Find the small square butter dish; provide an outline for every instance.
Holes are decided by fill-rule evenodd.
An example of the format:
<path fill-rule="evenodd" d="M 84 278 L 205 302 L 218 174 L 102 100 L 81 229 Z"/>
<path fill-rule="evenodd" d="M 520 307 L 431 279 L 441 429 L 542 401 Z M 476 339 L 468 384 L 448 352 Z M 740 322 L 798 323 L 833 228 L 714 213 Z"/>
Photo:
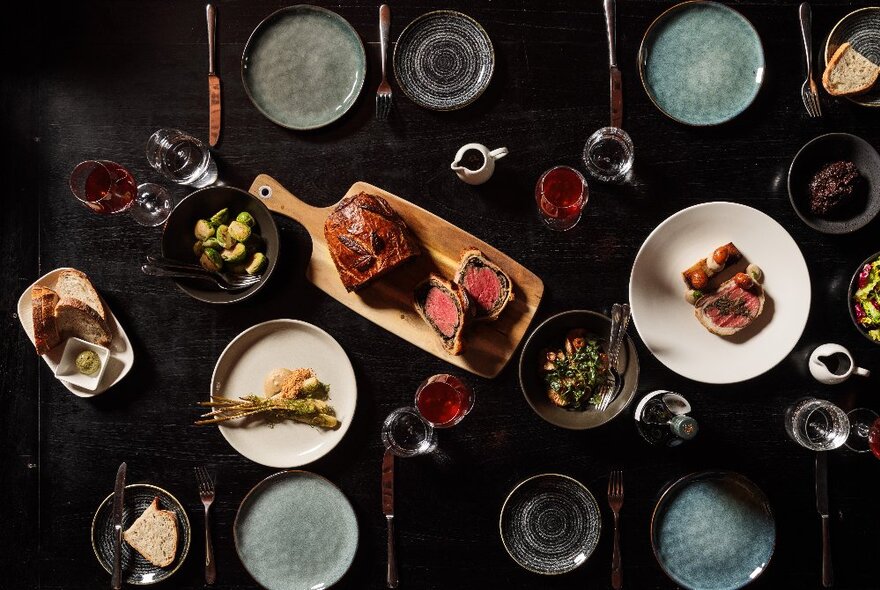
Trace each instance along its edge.
<path fill-rule="evenodd" d="M 110 354 L 109 349 L 75 337 L 70 337 L 65 341 L 62 357 L 55 371 L 55 376 L 59 379 L 89 391 L 96 390 L 106 369 Z M 78 366 L 77 360 L 81 353 L 90 351 L 96 355 L 99 365 L 91 374 L 84 374 Z M 94 355 L 85 355 L 92 358 L 83 358 L 80 362 L 86 370 L 95 367 Z"/>

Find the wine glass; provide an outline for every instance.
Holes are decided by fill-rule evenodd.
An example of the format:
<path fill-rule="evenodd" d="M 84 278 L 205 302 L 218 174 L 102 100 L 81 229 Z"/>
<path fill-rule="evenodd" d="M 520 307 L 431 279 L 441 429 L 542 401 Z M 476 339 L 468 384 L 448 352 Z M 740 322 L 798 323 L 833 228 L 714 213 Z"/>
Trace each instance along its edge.
<path fill-rule="evenodd" d="M 880 417 L 874 421 L 869 432 L 869 446 L 873 454 L 880 460 Z"/>
<path fill-rule="evenodd" d="M 865 453 L 872 450 L 870 438 L 873 429 L 877 424 L 880 418 L 876 412 L 866 408 L 857 408 L 847 413 L 850 425 L 849 434 L 845 444 L 847 448 L 858 453 Z M 876 455 L 880 451 L 875 451 Z"/>
<path fill-rule="evenodd" d="M 130 211 L 133 219 L 139 224 L 145 226 L 156 226 L 165 222 L 173 207 L 171 196 L 165 188 L 152 182 L 136 185 L 133 175 L 121 165 L 107 160 L 86 160 L 76 166 L 70 176 L 69 185 L 74 196 L 85 206 L 97 214 L 112 215 Z"/>
<path fill-rule="evenodd" d="M 418 387 L 415 398 L 415 406 L 422 418 L 435 428 L 448 428 L 457 424 L 470 412 L 474 404 L 474 395 L 472 389 L 455 376 L 447 374 L 439 374 L 428 378 Z"/>
<path fill-rule="evenodd" d="M 824 451 L 836 449 L 845 443 L 850 434 L 850 423 L 846 413 L 837 406 L 829 401 L 815 398 L 803 398 L 785 410 L 785 422 L 786 432 L 793 441 L 808 449 L 816 451 Z"/>

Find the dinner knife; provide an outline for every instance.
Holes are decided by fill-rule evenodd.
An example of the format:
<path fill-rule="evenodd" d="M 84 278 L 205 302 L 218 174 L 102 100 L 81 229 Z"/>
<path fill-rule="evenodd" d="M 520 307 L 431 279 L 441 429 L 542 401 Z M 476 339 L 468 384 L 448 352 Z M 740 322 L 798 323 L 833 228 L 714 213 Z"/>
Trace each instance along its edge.
<path fill-rule="evenodd" d="M 215 74 L 215 41 L 216 11 L 213 5 L 209 3 L 206 7 L 208 36 L 209 64 L 208 80 L 209 98 L 209 146 L 215 147 L 219 139 L 221 122 L 221 105 L 220 82 L 219 76 Z"/>
<path fill-rule="evenodd" d="M 387 588 L 398 588 L 398 578 L 394 546 L 394 529 L 393 525 L 394 513 L 394 454 L 387 448 L 383 457 L 382 468 L 382 507 L 387 523 L 387 551 L 388 555 L 387 570 Z"/>
<path fill-rule="evenodd" d="M 833 573 L 830 549 L 830 518 L 828 494 L 827 467 L 827 452 L 819 451 L 816 457 L 816 493 L 817 509 L 821 518 L 822 528 L 822 586 L 829 589 L 833 584 Z"/>
<path fill-rule="evenodd" d="M 123 525 L 123 514 L 124 498 L 127 466 L 124 461 L 118 468 L 114 490 L 112 513 L 111 521 L 113 525 L 112 539 L 113 549 L 113 566 L 111 584 L 112 590 L 118 590 L 122 587 L 121 564 L 121 557 Z"/>
<path fill-rule="evenodd" d="M 604 9 L 609 49 L 610 91 L 611 126 L 619 128 L 622 126 L 622 84 L 621 73 L 617 65 L 616 48 L 616 19 L 615 0 L 604 0 Z"/>

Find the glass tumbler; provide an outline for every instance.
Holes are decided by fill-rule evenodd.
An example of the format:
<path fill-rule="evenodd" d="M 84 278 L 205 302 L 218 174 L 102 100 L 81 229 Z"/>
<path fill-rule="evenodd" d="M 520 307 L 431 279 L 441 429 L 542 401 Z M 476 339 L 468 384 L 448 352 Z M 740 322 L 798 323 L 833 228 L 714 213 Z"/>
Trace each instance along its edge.
<path fill-rule="evenodd" d="M 786 432 L 793 441 L 808 449 L 816 451 L 826 451 L 841 447 L 846 441 L 850 434 L 850 424 L 846 413 L 837 406 L 829 401 L 815 398 L 803 398 L 785 410 L 785 422 Z"/>
<path fill-rule="evenodd" d="M 199 188 L 212 184 L 217 180 L 218 172 L 216 163 L 212 157 L 208 146 L 197 138 L 177 129 L 164 128 L 158 130 L 149 138 L 146 148 L 146 156 L 150 165 L 168 179 L 179 184 L 193 186 Z"/>
<path fill-rule="evenodd" d="M 412 407 L 403 407 L 395 410 L 389 414 L 382 426 L 381 437 L 386 448 L 399 457 L 411 457 L 432 452 L 436 447 L 436 434 L 432 425 L 422 418 L 417 409 Z"/>
<path fill-rule="evenodd" d="M 606 127 L 598 130 L 589 137 L 586 143 L 583 154 L 583 161 L 588 171 L 600 181 L 610 183 L 621 183 L 632 168 L 634 161 L 634 146 L 630 137 L 624 130 L 616 127 Z"/>

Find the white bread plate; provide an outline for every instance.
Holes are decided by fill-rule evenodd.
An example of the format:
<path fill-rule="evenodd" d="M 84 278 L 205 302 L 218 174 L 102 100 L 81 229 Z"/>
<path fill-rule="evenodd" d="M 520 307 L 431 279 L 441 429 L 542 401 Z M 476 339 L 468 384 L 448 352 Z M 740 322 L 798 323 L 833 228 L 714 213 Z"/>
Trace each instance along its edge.
<path fill-rule="evenodd" d="M 110 352 L 102 378 L 93 391 L 63 380 L 58 379 L 70 392 L 77 396 L 85 398 L 99 395 L 120 381 L 130 370 L 134 361 L 134 355 L 130 340 L 107 304 L 102 298 L 107 314 L 107 320 L 114 338 L 108 347 Z M 67 267 L 63 267 L 51 271 L 42 276 L 29 286 L 19 298 L 17 307 L 19 320 L 30 341 L 34 345 L 33 317 L 31 291 L 34 286 L 54 287 L 60 273 L 70 270 L 77 270 Z M 58 368 L 65 347 L 63 342 L 41 356 L 53 374 Z"/>

